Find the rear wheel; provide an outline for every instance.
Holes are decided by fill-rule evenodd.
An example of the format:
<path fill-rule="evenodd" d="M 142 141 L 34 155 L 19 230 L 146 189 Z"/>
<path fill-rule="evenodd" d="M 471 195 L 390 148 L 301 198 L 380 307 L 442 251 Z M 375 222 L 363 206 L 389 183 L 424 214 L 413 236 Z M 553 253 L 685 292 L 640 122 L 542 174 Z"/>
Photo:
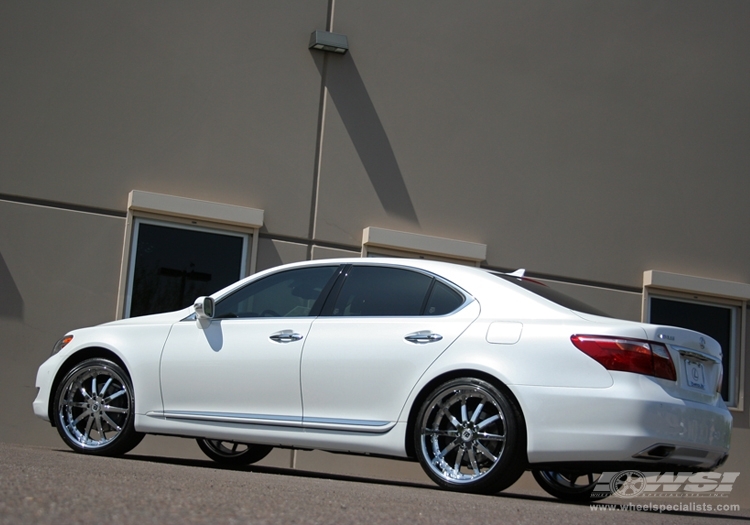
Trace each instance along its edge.
<path fill-rule="evenodd" d="M 231 466 L 245 466 L 259 461 L 266 457 L 274 447 L 263 445 L 246 444 L 227 441 L 199 438 L 196 441 L 203 452 L 210 458 L 220 464 Z"/>
<path fill-rule="evenodd" d="M 532 473 L 538 484 L 549 494 L 564 501 L 582 503 L 604 499 L 610 495 L 609 486 L 607 486 L 607 490 L 594 492 L 601 474 L 599 473 L 584 473 L 564 472 L 540 470 L 533 470 Z"/>
<path fill-rule="evenodd" d="M 96 358 L 83 361 L 71 369 L 58 386 L 54 401 L 54 414 L 56 427 L 64 442 L 74 451 L 87 454 L 110 456 L 121 455 L 133 449 L 145 435 L 134 430 L 134 400 L 133 389 L 128 375 L 120 366 L 106 359 Z"/>
<path fill-rule="evenodd" d="M 416 421 L 415 446 L 418 458 L 427 475 L 440 486 L 452 490 L 488 494 L 499 492 L 513 484 L 523 473 L 525 466 L 524 433 L 521 413 L 512 400 L 492 384 L 475 378 L 462 378 L 447 382 L 431 393 L 421 408 Z"/>

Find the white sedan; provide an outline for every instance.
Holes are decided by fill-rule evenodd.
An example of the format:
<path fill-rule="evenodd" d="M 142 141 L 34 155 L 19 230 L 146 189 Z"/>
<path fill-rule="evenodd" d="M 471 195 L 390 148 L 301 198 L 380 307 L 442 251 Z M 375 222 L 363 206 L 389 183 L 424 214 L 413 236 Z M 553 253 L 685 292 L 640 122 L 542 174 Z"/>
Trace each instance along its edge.
<path fill-rule="evenodd" d="M 732 418 L 720 396 L 722 366 L 720 345 L 708 336 L 683 329 L 606 318 L 519 273 L 503 274 L 435 261 L 396 259 L 342 259 L 295 263 L 260 272 L 176 312 L 125 319 L 67 333 L 39 369 L 36 382 L 38 394 L 33 404 L 36 415 L 51 422 L 67 445 L 79 453 L 111 456 L 127 453 L 148 433 L 193 437 L 209 457 L 225 464 L 244 465 L 263 459 L 273 447 L 312 449 L 418 460 L 431 479 L 446 489 L 492 494 L 510 486 L 529 468 L 546 491 L 569 501 L 591 498 L 597 472 L 630 468 L 652 471 L 697 471 L 714 469 L 725 461 L 729 448 Z"/>

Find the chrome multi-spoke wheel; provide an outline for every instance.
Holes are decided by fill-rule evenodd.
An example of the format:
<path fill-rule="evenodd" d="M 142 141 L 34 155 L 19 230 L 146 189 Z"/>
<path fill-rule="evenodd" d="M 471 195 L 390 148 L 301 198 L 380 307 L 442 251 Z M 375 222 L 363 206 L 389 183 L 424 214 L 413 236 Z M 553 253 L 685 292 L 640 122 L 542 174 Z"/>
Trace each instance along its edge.
<path fill-rule="evenodd" d="M 225 465 L 238 466 L 242 466 L 254 463 L 266 457 L 271 451 L 273 447 L 265 445 L 246 444 L 227 441 L 207 439 L 200 438 L 196 440 L 200 448 L 208 457 L 217 462 Z"/>
<path fill-rule="evenodd" d="M 594 492 L 601 474 L 599 473 L 584 473 L 538 470 L 533 470 L 532 473 L 538 484 L 549 494 L 559 499 L 566 501 L 579 503 L 584 502 L 594 501 L 605 498 L 610 495 L 609 489 L 602 491 Z"/>
<path fill-rule="evenodd" d="M 134 431 L 134 421 L 133 391 L 127 374 L 116 364 L 108 360 L 95 358 L 87 360 L 75 366 L 59 384 L 54 402 L 55 410 L 55 424 L 63 440 L 75 451 L 101 455 L 118 455 L 129 451 L 139 443 L 143 435 Z"/>
<path fill-rule="evenodd" d="M 450 489 L 481 493 L 494 493 L 508 487 L 520 477 L 525 465 L 525 456 L 521 418 L 519 410 L 499 389 L 487 382 L 471 378 L 465 378 L 448 382 L 437 389 L 427 398 L 418 415 L 416 433 L 416 449 L 418 457 L 426 473 L 438 484 Z"/>

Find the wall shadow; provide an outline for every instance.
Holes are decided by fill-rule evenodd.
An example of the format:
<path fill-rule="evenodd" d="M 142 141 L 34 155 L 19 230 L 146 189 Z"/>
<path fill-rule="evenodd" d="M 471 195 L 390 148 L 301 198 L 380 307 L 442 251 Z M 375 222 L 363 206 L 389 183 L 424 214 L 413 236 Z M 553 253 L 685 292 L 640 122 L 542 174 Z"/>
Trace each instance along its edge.
<path fill-rule="evenodd" d="M 342 56 L 327 55 L 324 60 L 315 59 L 315 63 L 324 79 L 325 84 L 371 182 L 382 205 L 388 215 L 398 217 L 419 225 L 418 219 L 399 166 L 387 135 L 350 52 Z M 320 54 L 319 50 L 310 53 Z"/>
<path fill-rule="evenodd" d="M 23 299 L 7 266 L 1 253 L 0 256 L 0 317 L 19 319 L 23 319 L 24 315 L 24 304 Z"/>

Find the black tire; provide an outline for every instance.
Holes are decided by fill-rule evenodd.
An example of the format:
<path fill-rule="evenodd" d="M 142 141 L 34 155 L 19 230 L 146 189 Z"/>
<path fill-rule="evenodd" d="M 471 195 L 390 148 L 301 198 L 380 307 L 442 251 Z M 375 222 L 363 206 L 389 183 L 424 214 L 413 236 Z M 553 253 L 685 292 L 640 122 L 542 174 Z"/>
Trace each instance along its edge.
<path fill-rule="evenodd" d="M 196 441 L 203 452 L 211 459 L 223 465 L 232 466 L 245 466 L 259 461 L 266 457 L 272 450 L 273 446 L 250 444 L 237 443 L 228 441 L 199 438 Z"/>
<path fill-rule="evenodd" d="M 53 403 L 54 411 L 55 425 L 64 442 L 75 452 L 86 454 L 106 456 L 119 456 L 133 449 L 143 439 L 144 434 L 135 431 L 134 424 L 135 409 L 133 388 L 128 374 L 114 362 L 100 358 L 86 359 L 73 367 L 58 385 Z"/>
<path fill-rule="evenodd" d="M 415 450 L 420 463 L 427 475 L 442 488 L 457 491 L 484 494 L 494 494 L 514 484 L 523 473 L 526 466 L 525 443 L 525 434 L 521 412 L 512 399 L 492 384 L 475 378 L 461 378 L 449 381 L 435 389 L 426 399 L 417 416 L 415 428 Z"/>
<path fill-rule="evenodd" d="M 532 470 L 533 476 L 539 485 L 549 494 L 561 500 L 574 503 L 586 503 L 603 499 L 610 495 L 609 486 L 607 486 L 607 490 L 594 492 L 601 474 L 599 473 L 583 473 L 563 472 L 540 470 Z"/>

